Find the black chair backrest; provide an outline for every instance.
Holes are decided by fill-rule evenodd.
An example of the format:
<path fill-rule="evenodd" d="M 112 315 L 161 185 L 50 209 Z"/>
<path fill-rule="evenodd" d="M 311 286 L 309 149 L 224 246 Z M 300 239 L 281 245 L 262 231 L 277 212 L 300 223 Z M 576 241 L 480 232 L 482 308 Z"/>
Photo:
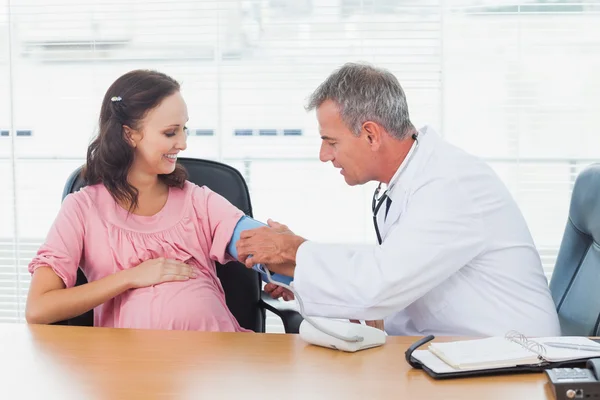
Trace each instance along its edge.
<path fill-rule="evenodd" d="M 225 292 L 227 305 L 242 327 L 258 332 L 265 332 L 265 310 L 260 306 L 261 288 L 261 280 L 257 272 L 247 268 L 239 262 L 231 262 L 224 265 L 217 263 L 217 273 Z M 252 208 L 248 188 L 242 175 L 235 168 L 219 162 L 207 160 L 187 158 L 178 158 L 178 163 L 185 167 L 189 175 L 188 180 L 200 186 L 205 186 L 224 197 L 248 216 L 252 216 Z M 63 191 L 63 200 L 68 194 L 78 190 L 86 185 L 80 175 L 82 166 L 72 173 L 67 182 Z M 66 321 L 67 325 L 93 326 L 93 311 Z M 79 268 L 76 286 L 87 282 L 83 272 Z"/>

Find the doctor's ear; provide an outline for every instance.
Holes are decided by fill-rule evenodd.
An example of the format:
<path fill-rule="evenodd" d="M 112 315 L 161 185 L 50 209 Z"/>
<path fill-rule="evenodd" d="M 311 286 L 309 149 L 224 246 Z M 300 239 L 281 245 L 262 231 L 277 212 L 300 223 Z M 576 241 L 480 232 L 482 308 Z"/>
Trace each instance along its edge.
<path fill-rule="evenodd" d="M 362 131 L 365 138 L 373 150 L 377 150 L 381 143 L 382 127 L 378 124 L 372 121 L 366 121 L 362 126 Z"/>

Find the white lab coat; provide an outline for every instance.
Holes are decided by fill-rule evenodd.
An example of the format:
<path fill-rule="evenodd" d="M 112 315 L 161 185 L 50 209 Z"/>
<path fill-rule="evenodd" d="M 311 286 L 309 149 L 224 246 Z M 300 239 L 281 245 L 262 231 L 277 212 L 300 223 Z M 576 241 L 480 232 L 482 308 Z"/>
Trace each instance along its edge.
<path fill-rule="evenodd" d="M 385 203 L 377 214 L 383 245 L 346 245 L 326 244 L 307 241 L 297 251 L 294 285 L 304 304 L 306 314 L 323 317 L 373 320 L 385 318 L 385 329 L 389 335 L 443 335 L 480 336 L 503 335 L 510 330 L 516 330 L 526 335 L 560 335 L 559 322 L 540 260 L 524 218 L 507 189 L 489 166 L 439 137 L 431 128 L 425 127 L 419 133 L 419 144 L 405 168 L 401 167 L 390 183 L 388 194 L 393 201 L 385 218 Z"/>

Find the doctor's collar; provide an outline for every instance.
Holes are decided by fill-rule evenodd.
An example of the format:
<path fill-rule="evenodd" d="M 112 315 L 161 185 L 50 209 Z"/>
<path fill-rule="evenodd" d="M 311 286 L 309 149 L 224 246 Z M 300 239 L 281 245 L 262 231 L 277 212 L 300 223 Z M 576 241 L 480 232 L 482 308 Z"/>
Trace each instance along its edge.
<path fill-rule="evenodd" d="M 406 169 L 409 165 L 413 158 L 420 143 L 420 132 L 418 131 L 413 133 L 411 137 L 414 141 L 409 150 L 406 156 L 386 187 L 386 191 L 389 193 L 397 182 L 402 174 Z M 382 184 L 380 181 L 378 188 L 381 188 Z"/>

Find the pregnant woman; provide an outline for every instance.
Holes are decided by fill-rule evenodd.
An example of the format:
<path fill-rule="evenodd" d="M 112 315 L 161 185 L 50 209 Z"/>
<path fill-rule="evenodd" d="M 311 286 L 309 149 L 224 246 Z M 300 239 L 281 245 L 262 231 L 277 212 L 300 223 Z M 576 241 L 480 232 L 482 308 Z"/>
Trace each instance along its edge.
<path fill-rule="evenodd" d="M 26 318 L 29 323 L 46 324 L 71 318 L 94 308 L 94 325 L 104 327 L 221 331 L 244 331 L 226 306 L 224 293 L 216 272 L 215 261 L 222 263 L 233 260 L 226 250 L 234 229 L 243 213 L 218 194 L 187 181 L 187 172 L 176 164 L 178 153 L 186 148 L 188 112 L 177 81 L 166 75 L 155 71 L 137 70 L 123 75 L 112 84 L 104 96 L 100 112 L 98 136 L 88 148 L 86 165 L 83 173 L 88 186 L 66 197 L 44 243 L 29 266 L 32 279 L 27 301 Z M 78 266 L 82 268 L 89 283 L 75 287 Z"/>

